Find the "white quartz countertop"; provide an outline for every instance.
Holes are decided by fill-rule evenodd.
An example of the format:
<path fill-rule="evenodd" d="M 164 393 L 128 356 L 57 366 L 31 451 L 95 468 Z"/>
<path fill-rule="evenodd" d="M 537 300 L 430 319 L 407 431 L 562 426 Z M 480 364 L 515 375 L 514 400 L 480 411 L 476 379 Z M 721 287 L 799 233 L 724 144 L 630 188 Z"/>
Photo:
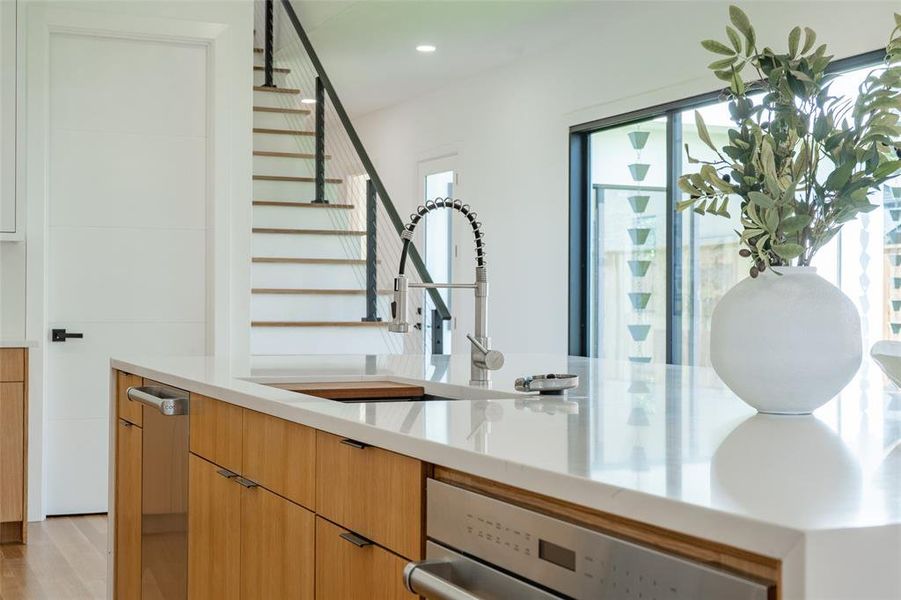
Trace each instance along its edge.
<path fill-rule="evenodd" d="M 901 393 L 885 392 L 888 385 L 878 367 L 867 358 L 858 375 L 840 396 L 809 417 L 771 417 L 758 415 L 734 396 L 709 369 L 611 362 L 555 355 L 509 355 L 503 370 L 494 373 L 491 389 L 469 388 L 469 355 L 463 356 L 320 356 L 259 358 L 244 366 L 209 357 L 113 359 L 112 367 L 438 464 L 589 507 L 776 557 L 790 557 L 805 536 L 880 530 L 882 543 L 901 557 Z M 274 382 L 364 380 L 423 381 L 427 393 L 469 398 L 461 401 L 344 404 L 253 383 L 245 378 Z M 516 396 L 512 385 L 517 376 L 550 372 L 579 374 L 581 387 L 563 397 Z"/>
<path fill-rule="evenodd" d="M 33 341 L 29 340 L 13 339 L 0 339 L 0 348 L 27 348 L 36 347 L 37 343 Z"/>

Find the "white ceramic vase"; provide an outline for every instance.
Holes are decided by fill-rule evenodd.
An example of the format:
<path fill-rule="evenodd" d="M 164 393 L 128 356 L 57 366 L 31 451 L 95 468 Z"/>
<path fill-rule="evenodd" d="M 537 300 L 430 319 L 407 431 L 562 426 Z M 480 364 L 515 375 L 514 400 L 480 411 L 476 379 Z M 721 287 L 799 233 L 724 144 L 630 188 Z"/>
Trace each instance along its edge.
<path fill-rule="evenodd" d="M 777 267 L 779 274 L 766 270 L 755 279 L 747 278 L 726 293 L 713 311 L 711 326 L 711 363 L 722 381 L 744 401 L 762 413 L 781 414 L 807 414 L 826 403 L 842 390 L 859 368 L 862 356 L 860 319 L 855 306 L 842 291 L 818 275 L 814 267 Z"/>

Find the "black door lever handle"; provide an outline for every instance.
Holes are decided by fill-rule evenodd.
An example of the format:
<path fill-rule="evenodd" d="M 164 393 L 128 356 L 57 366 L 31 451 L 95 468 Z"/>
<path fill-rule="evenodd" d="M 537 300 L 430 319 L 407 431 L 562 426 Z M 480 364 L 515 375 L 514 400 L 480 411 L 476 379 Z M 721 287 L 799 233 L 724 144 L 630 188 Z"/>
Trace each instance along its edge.
<path fill-rule="evenodd" d="M 64 329 L 51 329 L 51 338 L 53 342 L 64 342 L 68 339 L 81 339 L 84 337 L 83 333 L 69 333 Z"/>

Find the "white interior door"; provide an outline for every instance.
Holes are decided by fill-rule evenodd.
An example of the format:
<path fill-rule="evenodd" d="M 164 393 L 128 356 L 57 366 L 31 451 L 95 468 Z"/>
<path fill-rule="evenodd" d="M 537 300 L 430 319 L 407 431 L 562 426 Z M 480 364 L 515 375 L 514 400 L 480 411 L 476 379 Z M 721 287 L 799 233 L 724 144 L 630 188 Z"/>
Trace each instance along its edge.
<path fill-rule="evenodd" d="M 47 253 L 47 312 L 49 328 L 83 334 L 83 338 L 47 344 L 45 462 L 47 515 L 107 511 L 109 359 L 111 355 L 205 354 L 208 286 L 206 247 L 208 179 L 207 55 L 205 46 L 52 32 L 49 42 Z"/>
<path fill-rule="evenodd" d="M 458 213 L 450 209 L 440 209 L 427 214 L 420 226 L 418 246 L 424 248 L 423 256 L 426 267 L 435 282 L 471 283 L 474 279 L 474 251 L 470 252 L 472 237 L 466 220 Z M 449 197 L 462 199 L 457 154 L 419 162 L 418 173 L 420 203 L 439 198 Z M 440 293 L 450 309 L 452 320 L 444 323 L 444 354 L 463 353 L 468 352 L 468 343 L 465 338 L 465 331 L 456 326 L 461 321 L 464 327 L 471 327 L 472 308 L 474 303 L 471 289 L 454 290 L 440 289 Z M 431 312 L 434 307 L 428 294 L 423 291 L 423 354 L 430 354 L 434 332 L 431 320 Z"/>

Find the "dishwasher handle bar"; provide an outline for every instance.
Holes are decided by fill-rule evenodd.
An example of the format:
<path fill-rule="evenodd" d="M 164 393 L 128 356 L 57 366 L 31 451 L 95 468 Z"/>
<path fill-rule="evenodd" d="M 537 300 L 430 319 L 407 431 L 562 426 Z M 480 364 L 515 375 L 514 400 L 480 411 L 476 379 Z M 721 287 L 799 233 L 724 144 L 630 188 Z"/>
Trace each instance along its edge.
<path fill-rule="evenodd" d="M 412 593 L 431 600 L 484 600 L 479 596 L 475 595 L 434 573 L 450 566 L 450 561 L 443 559 L 427 559 L 422 561 L 411 562 L 406 565 L 403 576 L 406 588 Z"/>
<path fill-rule="evenodd" d="M 159 410 L 160 413 L 166 416 L 176 416 L 188 414 L 189 400 L 187 393 L 161 386 L 128 387 L 126 394 L 129 399 Z"/>

